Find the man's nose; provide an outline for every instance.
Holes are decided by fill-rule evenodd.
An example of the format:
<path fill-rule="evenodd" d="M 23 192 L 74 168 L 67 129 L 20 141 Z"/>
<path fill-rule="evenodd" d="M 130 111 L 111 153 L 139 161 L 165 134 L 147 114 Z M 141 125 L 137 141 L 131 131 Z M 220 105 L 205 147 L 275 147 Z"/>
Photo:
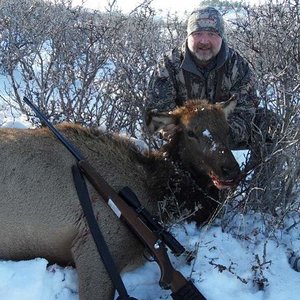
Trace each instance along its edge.
<path fill-rule="evenodd" d="M 207 35 L 205 34 L 201 35 L 199 38 L 199 42 L 205 44 L 209 43 L 209 39 Z"/>

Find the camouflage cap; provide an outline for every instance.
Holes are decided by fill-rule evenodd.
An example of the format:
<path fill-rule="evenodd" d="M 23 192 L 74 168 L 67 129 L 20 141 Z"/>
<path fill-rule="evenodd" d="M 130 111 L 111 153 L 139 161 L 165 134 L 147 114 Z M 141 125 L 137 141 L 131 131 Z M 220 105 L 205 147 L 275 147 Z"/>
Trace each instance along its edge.
<path fill-rule="evenodd" d="M 203 30 L 207 30 L 217 32 L 223 39 L 224 35 L 224 21 L 222 16 L 219 11 L 212 7 L 207 7 L 205 8 L 199 9 L 192 12 L 188 20 L 187 30 L 187 34 L 189 35 L 194 32 Z"/>

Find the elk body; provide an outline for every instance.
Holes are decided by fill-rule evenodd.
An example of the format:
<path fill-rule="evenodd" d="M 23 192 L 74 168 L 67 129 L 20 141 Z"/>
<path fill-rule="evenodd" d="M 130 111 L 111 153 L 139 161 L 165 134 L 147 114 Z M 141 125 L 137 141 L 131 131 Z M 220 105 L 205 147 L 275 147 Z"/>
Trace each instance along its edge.
<path fill-rule="evenodd" d="M 42 257 L 62 265 L 75 265 L 79 276 L 79 291 L 81 300 L 111 299 L 113 295 L 113 287 L 96 249 L 83 215 L 72 179 L 71 166 L 77 162 L 73 157 L 47 129 L 26 130 L 22 129 L 0 129 L 0 160 L 1 166 L 0 181 L 1 201 L 0 220 L 0 259 L 21 260 Z M 232 109 L 232 103 L 211 105 L 204 101 L 194 101 L 168 114 L 152 114 L 149 125 L 152 130 L 157 130 L 167 123 L 175 122 L 181 129 L 167 150 L 167 158 L 160 153 L 146 155 L 139 152 L 136 147 L 124 139 L 97 131 L 69 125 L 59 127 L 60 131 L 73 143 L 116 191 L 127 185 L 133 189 L 144 206 L 154 213 L 157 208 L 157 201 L 169 192 L 168 187 L 171 179 L 175 178 L 176 184 L 181 184 L 178 201 L 194 201 L 187 198 L 185 183 L 198 185 L 201 189 L 195 189 L 194 196 L 201 203 L 204 198 L 203 215 L 200 209 L 195 217 L 199 223 L 205 220 L 214 208 L 199 190 L 204 189 L 216 189 L 213 183 L 219 188 L 234 185 L 239 175 L 239 168 L 231 153 L 226 146 L 226 136 L 228 128 L 226 117 Z M 141 245 L 128 229 L 119 221 L 108 207 L 93 190 L 89 187 L 96 217 L 117 265 L 122 269 L 131 264 L 136 262 L 142 253 Z M 184 174 L 182 178 L 178 169 L 182 169 Z"/>

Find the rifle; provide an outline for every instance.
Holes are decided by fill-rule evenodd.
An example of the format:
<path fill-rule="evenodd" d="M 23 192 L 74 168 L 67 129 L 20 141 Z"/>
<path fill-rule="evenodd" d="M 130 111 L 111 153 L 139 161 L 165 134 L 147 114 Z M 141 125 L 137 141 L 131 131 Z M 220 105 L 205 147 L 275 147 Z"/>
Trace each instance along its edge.
<path fill-rule="evenodd" d="M 178 256 L 185 252 L 185 248 L 173 237 L 173 235 L 166 231 L 160 224 L 150 213 L 146 208 L 142 206 L 138 198 L 134 192 L 127 186 L 126 186 L 119 191 L 119 195 L 132 207 L 133 207 L 138 214 L 151 230 L 167 245 L 175 256 Z"/>
<path fill-rule="evenodd" d="M 47 126 L 58 139 L 71 153 L 76 159 L 79 168 L 91 184 L 95 189 L 107 203 L 119 219 L 120 219 L 132 230 L 146 247 L 154 258 L 158 264 L 161 272 L 161 276 L 159 282 L 160 286 L 164 289 L 171 289 L 172 293 L 171 295 L 174 300 L 207 300 L 197 289 L 192 282 L 187 280 L 179 271 L 175 270 L 170 261 L 164 242 L 147 225 L 140 216 L 105 180 L 91 165 L 83 156 L 77 148 L 72 144 L 50 123 L 45 115 L 25 96 L 23 99 L 25 103 L 29 105 L 36 114 Z M 140 206 L 136 203 L 132 205 Z"/>

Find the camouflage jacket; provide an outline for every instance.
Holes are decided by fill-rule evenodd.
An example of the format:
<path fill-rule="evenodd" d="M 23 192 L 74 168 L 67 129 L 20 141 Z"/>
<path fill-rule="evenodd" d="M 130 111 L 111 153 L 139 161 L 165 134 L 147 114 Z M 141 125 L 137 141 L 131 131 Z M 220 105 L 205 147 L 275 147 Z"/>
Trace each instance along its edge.
<path fill-rule="evenodd" d="M 229 99 L 234 94 L 238 96 L 238 103 L 236 108 L 229 120 L 234 147 L 238 147 L 239 144 L 244 144 L 249 142 L 251 131 L 251 125 L 253 121 L 258 101 L 255 88 L 255 77 L 247 62 L 234 50 L 223 41 L 221 49 L 215 60 L 214 65 L 208 70 L 200 69 L 195 63 L 185 43 L 181 48 L 176 48 L 166 54 L 163 58 L 157 65 L 151 77 L 149 87 L 145 108 L 146 116 L 148 111 L 155 109 L 159 111 L 168 111 L 173 109 L 179 105 L 183 105 L 186 100 L 191 99 L 206 99 L 212 102 L 225 101 Z M 218 81 L 220 88 L 216 88 Z M 216 90 L 220 92 L 216 96 Z"/>

